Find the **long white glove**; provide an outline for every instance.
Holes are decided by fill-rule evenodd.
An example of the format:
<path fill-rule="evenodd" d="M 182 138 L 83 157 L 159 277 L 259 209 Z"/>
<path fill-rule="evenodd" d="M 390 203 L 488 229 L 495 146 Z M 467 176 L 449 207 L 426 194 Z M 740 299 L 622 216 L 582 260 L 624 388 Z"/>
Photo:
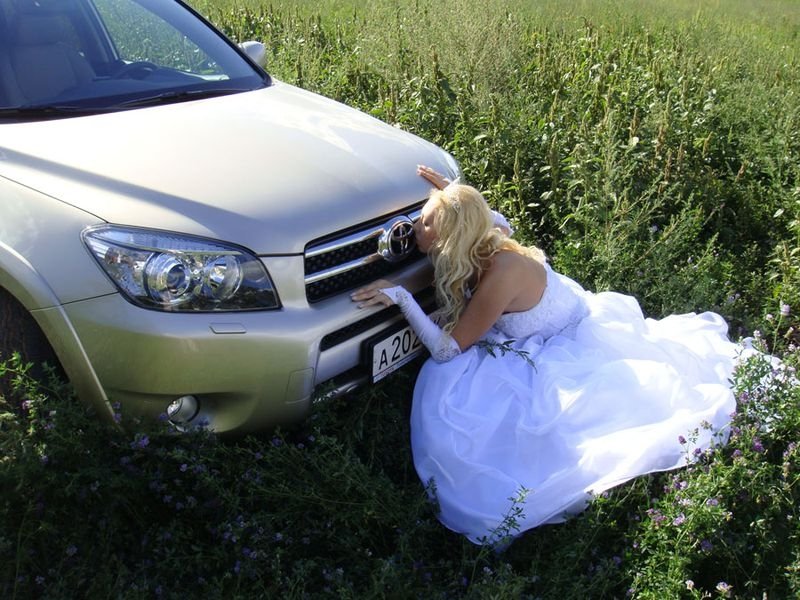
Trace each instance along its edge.
<path fill-rule="evenodd" d="M 401 286 L 397 286 L 380 290 L 386 295 L 397 305 L 421 341 L 430 352 L 432 358 L 437 362 L 446 362 L 460 354 L 461 350 L 455 340 L 446 332 L 439 327 L 422 309 L 407 290 Z"/>
<path fill-rule="evenodd" d="M 492 211 L 494 218 L 494 226 L 496 227 L 505 228 L 508 232 L 509 237 L 513 235 L 514 231 L 505 217 L 497 211 L 493 210 Z"/>

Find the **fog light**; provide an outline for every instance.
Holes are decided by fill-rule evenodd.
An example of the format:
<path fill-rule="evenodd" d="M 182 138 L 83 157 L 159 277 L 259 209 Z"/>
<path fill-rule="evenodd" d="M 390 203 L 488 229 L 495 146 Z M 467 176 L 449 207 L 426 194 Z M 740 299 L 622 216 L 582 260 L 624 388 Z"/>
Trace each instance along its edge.
<path fill-rule="evenodd" d="M 199 402 L 195 396 L 187 395 L 176 399 L 169 404 L 166 410 L 169 420 L 176 425 L 185 424 L 192 420 L 199 412 Z"/>

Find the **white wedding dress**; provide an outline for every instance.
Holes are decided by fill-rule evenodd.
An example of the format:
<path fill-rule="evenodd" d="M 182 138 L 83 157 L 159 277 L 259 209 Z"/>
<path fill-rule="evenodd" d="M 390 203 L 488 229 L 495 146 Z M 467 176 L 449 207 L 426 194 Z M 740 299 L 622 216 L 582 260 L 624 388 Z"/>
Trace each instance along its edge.
<path fill-rule="evenodd" d="M 444 362 L 426 361 L 415 386 L 411 419 L 411 440 L 415 466 L 421 479 L 438 501 L 442 523 L 477 543 L 497 543 L 507 532 L 513 535 L 542 524 L 559 522 L 585 508 L 591 497 L 639 475 L 685 466 L 694 449 L 727 439 L 726 427 L 736 406 L 729 382 L 741 347 L 728 340 L 726 322 L 715 313 L 673 315 L 660 320 L 645 319 L 635 298 L 612 292 L 590 293 L 568 278 L 547 267 L 547 286 L 539 304 L 525 312 L 504 314 L 483 342 Z M 512 531 L 504 532 L 500 525 L 515 506 L 521 510 Z M 513 339 L 504 349 L 497 344 Z"/>

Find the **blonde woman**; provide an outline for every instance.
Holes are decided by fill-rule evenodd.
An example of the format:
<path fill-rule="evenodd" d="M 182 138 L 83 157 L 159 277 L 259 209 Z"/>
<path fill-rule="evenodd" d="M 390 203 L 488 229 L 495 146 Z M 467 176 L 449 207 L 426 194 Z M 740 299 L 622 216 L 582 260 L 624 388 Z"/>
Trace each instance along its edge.
<path fill-rule="evenodd" d="M 584 508 L 592 496 L 641 474 L 681 467 L 693 450 L 724 439 L 735 401 L 728 382 L 741 347 L 728 341 L 726 321 L 714 313 L 673 315 L 660 320 L 645 319 L 635 298 L 612 292 L 592 293 L 552 269 L 541 250 L 522 246 L 507 236 L 478 190 L 469 186 L 450 183 L 423 166 L 418 172 L 436 186 L 414 228 L 418 245 L 431 259 L 440 314 L 434 323 L 405 289 L 382 279 L 351 294 L 360 307 L 397 304 L 432 355 L 420 371 L 414 392 L 411 421 L 412 447 L 416 471 L 438 501 L 442 523 L 477 543 L 503 543 L 520 532 L 542 524 L 559 522 Z"/>

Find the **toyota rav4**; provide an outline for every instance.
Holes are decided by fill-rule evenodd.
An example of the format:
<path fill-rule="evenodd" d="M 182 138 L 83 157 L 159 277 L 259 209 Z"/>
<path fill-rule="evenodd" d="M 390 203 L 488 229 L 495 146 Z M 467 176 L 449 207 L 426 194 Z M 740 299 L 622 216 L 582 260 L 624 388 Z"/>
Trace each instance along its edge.
<path fill-rule="evenodd" d="M 180 428 L 203 422 L 216 431 L 252 431 L 302 416 L 319 390 L 334 394 L 382 377 L 412 357 L 420 348 L 395 309 L 356 310 L 348 295 L 354 287 L 380 277 L 390 277 L 418 293 L 430 288 L 430 266 L 415 248 L 411 226 L 431 188 L 414 170 L 424 162 L 454 178 L 459 168 L 450 155 L 430 143 L 341 104 L 273 79 L 259 65 L 265 47 L 256 41 L 236 45 L 180 0 L 0 0 L 0 361 L 17 349 L 31 357 L 52 356 L 82 399 L 110 420 L 118 403 L 126 414 L 154 416 L 165 414 Z"/>

